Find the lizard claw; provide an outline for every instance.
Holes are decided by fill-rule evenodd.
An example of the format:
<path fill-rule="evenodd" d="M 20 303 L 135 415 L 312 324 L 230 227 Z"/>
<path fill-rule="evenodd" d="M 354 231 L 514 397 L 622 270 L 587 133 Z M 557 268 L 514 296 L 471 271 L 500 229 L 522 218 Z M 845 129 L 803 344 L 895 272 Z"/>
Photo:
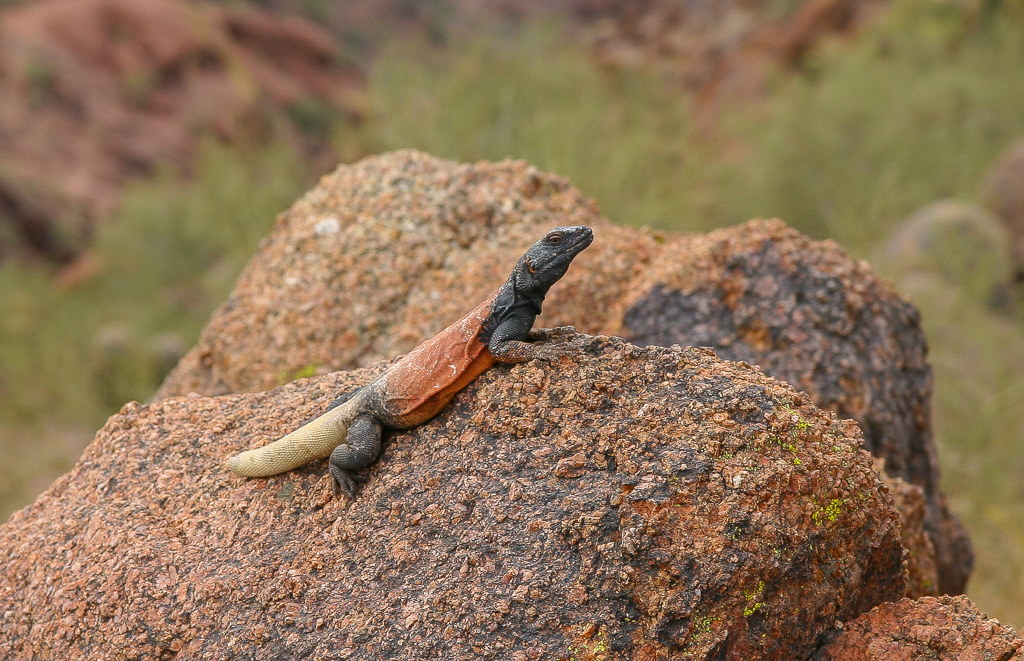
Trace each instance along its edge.
<path fill-rule="evenodd" d="M 359 484 L 365 482 L 367 478 L 337 467 L 332 464 L 329 468 L 332 478 L 334 495 L 337 496 L 343 494 L 354 501 L 355 494 Z"/>
<path fill-rule="evenodd" d="M 546 345 L 536 347 L 531 359 L 547 362 L 559 362 L 562 357 L 571 355 L 573 353 L 568 347 L 553 345 Z"/>
<path fill-rule="evenodd" d="M 528 333 L 527 339 L 531 341 L 542 341 L 556 339 L 563 339 L 572 337 L 579 334 L 574 326 L 561 326 L 553 328 L 539 328 L 531 329 Z"/>
<path fill-rule="evenodd" d="M 539 328 L 530 330 L 526 339 L 536 342 L 567 340 L 580 334 L 573 326 L 562 326 L 553 328 Z M 559 362 L 560 358 L 575 353 L 570 348 L 564 345 L 550 344 L 533 344 L 530 359 L 551 362 Z"/>

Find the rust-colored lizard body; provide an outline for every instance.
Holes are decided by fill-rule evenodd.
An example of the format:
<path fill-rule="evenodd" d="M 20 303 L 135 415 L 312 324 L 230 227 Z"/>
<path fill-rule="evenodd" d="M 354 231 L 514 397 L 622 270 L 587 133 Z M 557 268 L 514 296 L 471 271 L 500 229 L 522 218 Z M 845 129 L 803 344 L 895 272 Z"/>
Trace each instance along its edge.
<path fill-rule="evenodd" d="M 227 467 L 240 476 L 255 477 L 274 475 L 330 455 L 330 469 L 336 488 L 353 498 L 357 482 L 352 472 L 372 463 L 379 454 L 383 427 L 404 429 L 419 425 L 436 415 L 463 388 L 496 362 L 518 363 L 534 359 L 555 360 L 562 353 L 553 345 L 534 345 L 526 340 L 548 339 L 568 329 L 531 330 L 548 289 L 564 275 L 574 257 L 593 242 L 593 230 L 584 226 L 554 228 L 519 259 L 508 280 L 491 296 L 459 320 L 412 350 L 369 385 L 335 401 L 325 413 L 269 445 L 240 453 L 228 461 Z"/>

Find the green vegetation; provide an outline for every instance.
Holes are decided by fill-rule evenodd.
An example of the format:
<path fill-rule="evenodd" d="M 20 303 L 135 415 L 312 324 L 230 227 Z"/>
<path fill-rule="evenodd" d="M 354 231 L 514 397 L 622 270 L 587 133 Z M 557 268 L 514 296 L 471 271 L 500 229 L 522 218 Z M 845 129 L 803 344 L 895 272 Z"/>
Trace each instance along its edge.
<path fill-rule="evenodd" d="M 707 230 L 757 217 L 778 216 L 811 236 L 835 238 L 857 256 L 866 256 L 908 212 L 942 197 L 973 197 L 983 172 L 1006 145 L 1024 131 L 1021 115 L 1024 77 L 1017 75 L 1024 50 L 1024 28 L 1001 22 L 984 31 L 969 31 L 970 19 L 944 3 L 898 3 L 890 18 L 852 44 L 831 43 L 808 58 L 807 74 L 777 81 L 765 109 L 736 109 L 724 117 L 721 136 L 695 136 L 690 124 L 690 100 L 653 74 L 642 72 L 611 74 L 599 71 L 578 49 L 566 48 L 563 33 L 548 25 L 527 27 L 516 41 L 477 40 L 437 52 L 427 44 L 400 44 L 383 54 L 372 73 L 372 92 L 377 109 L 364 134 L 372 152 L 412 146 L 454 160 L 523 158 L 540 168 L 562 174 L 599 203 L 604 213 L 617 222 L 688 231 Z M 741 144 L 749 158 L 722 158 L 725 146 Z"/>
<path fill-rule="evenodd" d="M 890 233 L 894 222 L 935 199 L 951 197 L 970 199 L 976 195 L 981 178 L 1003 148 L 1024 132 L 1021 116 L 1024 79 L 1018 75 L 1024 54 L 1024 29 L 1001 22 L 982 32 L 966 31 L 970 22 L 947 2 L 897 3 L 889 19 L 862 37 L 853 48 L 836 42 L 809 59 L 807 75 L 789 80 L 773 96 L 768 120 L 737 118 L 734 127 L 752 140 L 751 162 L 726 174 L 724 217 L 735 220 L 761 215 L 775 215 L 814 237 L 833 237 L 854 254 L 865 255 Z"/>
<path fill-rule="evenodd" d="M 1024 395 L 1024 320 L 994 313 L 962 290 L 945 288 L 942 283 L 921 286 L 912 296 L 923 312 L 924 326 L 932 347 L 931 360 L 935 373 L 934 419 L 943 472 L 943 486 L 954 511 L 964 520 L 976 549 L 976 564 L 967 592 L 986 612 L 1019 629 L 1024 623 L 1024 612 L 1019 595 L 1024 594 L 1024 519 L 1020 516 L 1024 502 L 1024 416 L 1020 413 Z"/>
<path fill-rule="evenodd" d="M 0 264 L 0 382 L 0 460 L 7 469 L 0 492 L 0 516 L 27 502 L 55 476 L 71 467 L 95 430 L 126 401 L 148 399 L 181 351 L 193 343 L 210 313 L 228 294 L 236 277 L 279 212 L 287 208 L 307 187 L 306 169 L 285 146 L 267 146 L 254 155 L 211 144 L 205 146 L 194 180 L 185 184 L 171 170 L 130 190 L 117 217 L 101 227 L 91 257 L 99 271 L 81 286 L 62 291 L 48 272 L 10 260 Z M 49 442 L 44 452 L 35 451 L 42 438 Z"/>
<path fill-rule="evenodd" d="M 619 223 L 679 227 L 699 225 L 704 169 L 711 165 L 707 159 L 692 154 L 687 104 L 651 76 L 628 73 L 611 76 L 598 70 L 578 48 L 567 48 L 563 32 L 549 25 L 527 26 L 515 41 L 476 40 L 438 53 L 428 44 L 399 44 L 383 54 L 371 73 L 371 91 L 377 110 L 364 131 L 366 144 L 375 152 L 411 146 L 453 160 L 521 158 L 542 169 L 556 172 L 599 201 L 605 214 Z"/>
<path fill-rule="evenodd" d="M 284 146 L 266 147 L 255 160 L 209 142 L 203 151 L 195 181 L 183 184 L 171 170 L 130 190 L 117 217 L 101 227 L 93 248 L 100 272 L 81 286 L 63 292 L 48 274 L 12 261 L 0 265 L 0 355 L 3 363 L 0 421 L 47 422 L 96 427 L 127 400 L 146 400 L 163 377 L 159 353 L 170 350 L 168 337 L 176 333 L 188 347 L 213 309 L 226 297 L 236 277 L 277 215 L 305 189 L 304 169 Z"/>
<path fill-rule="evenodd" d="M 532 25 L 485 39 L 451 39 L 441 52 L 430 42 L 393 44 L 380 55 L 371 73 L 372 119 L 344 139 L 354 153 L 414 147 L 455 160 L 520 158 L 569 178 L 615 222 L 699 232 L 754 217 L 777 215 L 813 237 L 834 237 L 857 257 L 874 256 L 907 214 L 942 197 L 976 201 L 981 178 L 1002 149 L 1024 133 L 1024 7 L 1018 2 L 986 3 L 987 12 L 972 14 L 965 3 L 897 0 L 888 16 L 855 40 L 829 42 L 808 56 L 801 73 L 774 80 L 766 103 L 728 109 L 715 136 L 697 135 L 690 123 L 692 100 L 651 71 L 600 71 L 560 26 Z M 251 153 L 210 145 L 190 184 L 169 172 L 131 190 L 118 217 L 103 225 L 94 249 L 100 272 L 81 287 L 62 292 L 47 274 L 11 261 L 0 268 L 0 462 L 18 467 L 0 492 L 3 513 L 25 502 L 55 474 L 70 467 L 83 441 L 127 399 L 146 399 L 163 376 L 173 339 L 188 347 L 274 219 L 305 188 L 307 171 L 289 150 L 275 146 Z M 1013 309 L 995 311 L 978 302 L 976 282 L 959 284 L 933 274 L 916 280 L 910 294 L 921 309 L 936 372 L 935 420 L 948 496 L 969 527 L 979 553 L 970 593 L 987 612 L 1019 627 L 1024 623 L 1024 517 L 1024 487 L 1018 477 L 1024 470 L 1024 319 Z M 321 106 L 299 103 L 290 111 L 310 139 L 331 133 L 330 118 Z M 829 503 L 818 516 L 824 523 L 841 515 L 842 503 Z M 24 447 L 46 439 L 46 450 L 30 460 Z M 45 91 L 46 72 L 41 68 L 32 78 Z M 694 636 L 711 625 L 708 618 L 695 624 Z"/>

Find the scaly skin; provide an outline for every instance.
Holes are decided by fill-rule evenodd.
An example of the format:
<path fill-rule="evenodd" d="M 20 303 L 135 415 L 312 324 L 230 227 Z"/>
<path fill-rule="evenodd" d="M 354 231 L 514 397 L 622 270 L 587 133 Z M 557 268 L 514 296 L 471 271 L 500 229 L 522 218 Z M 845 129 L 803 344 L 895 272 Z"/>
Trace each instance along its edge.
<path fill-rule="evenodd" d="M 319 416 L 271 444 L 241 453 L 228 460 L 227 467 L 237 475 L 247 477 L 267 477 L 291 470 L 315 460 L 327 457 L 347 435 L 349 426 L 364 401 L 364 390 L 360 390 L 357 396 Z"/>
<path fill-rule="evenodd" d="M 570 327 L 531 331 L 548 289 L 564 275 L 574 257 L 592 243 L 594 233 L 585 225 L 552 229 L 520 258 L 507 281 L 493 294 L 458 321 L 412 350 L 366 387 L 335 401 L 325 413 L 267 446 L 243 452 L 227 461 L 228 469 L 243 477 L 263 477 L 278 474 L 331 455 L 330 468 L 336 490 L 354 498 L 357 478 L 352 472 L 372 463 L 379 453 L 382 428 L 407 429 L 431 419 L 462 389 L 495 362 L 518 363 L 536 359 L 555 360 L 564 353 L 557 346 L 533 344 L 527 340 L 548 340 L 575 331 Z"/>

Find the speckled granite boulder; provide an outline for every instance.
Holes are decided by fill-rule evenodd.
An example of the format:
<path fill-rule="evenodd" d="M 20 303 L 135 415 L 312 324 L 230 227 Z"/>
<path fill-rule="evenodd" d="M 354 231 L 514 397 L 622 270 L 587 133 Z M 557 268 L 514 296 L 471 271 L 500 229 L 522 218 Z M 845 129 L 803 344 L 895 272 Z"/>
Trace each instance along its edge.
<path fill-rule="evenodd" d="M 966 596 L 925 597 L 918 600 L 904 599 L 895 603 L 885 603 L 850 622 L 836 632 L 836 638 L 812 657 L 817 661 L 1017 661 L 1024 659 L 1024 641 L 1012 628 L 1001 625 L 998 620 L 988 618 Z"/>
<path fill-rule="evenodd" d="M 932 377 L 926 358 L 927 345 L 916 309 L 877 278 L 867 263 L 854 261 L 833 241 L 814 241 L 776 221 L 755 221 L 738 227 L 671 240 L 634 283 L 626 300 L 620 326 L 612 331 L 640 344 L 713 346 L 722 358 L 747 361 L 807 392 L 816 404 L 860 423 L 869 451 L 884 460 L 886 471 L 922 488 L 927 500 L 924 523 L 935 549 L 940 591 L 962 593 L 973 565 L 973 553 L 965 528 L 951 512 L 940 489 L 938 463 L 930 422 Z"/>
<path fill-rule="evenodd" d="M 356 502 L 333 500 L 324 461 L 272 479 L 242 480 L 222 469 L 225 456 L 280 435 L 325 406 L 336 392 L 364 384 L 381 368 L 334 373 L 257 394 L 174 398 L 126 406 L 103 427 L 74 470 L 0 528 L 1 658 L 104 658 L 116 649 L 126 658 L 367 659 L 790 659 L 810 656 L 827 631 L 907 589 L 898 519 L 891 495 L 875 474 L 856 425 L 815 408 L 804 395 L 746 365 L 720 360 L 708 349 L 639 348 L 615 338 L 582 336 L 573 341 L 579 353 L 555 366 L 532 363 L 491 368 L 426 425 L 392 436 Z"/>
<path fill-rule="evenodd" d="M 562 178 L 541 172 L 522 162 L 459 164 L 404 150 L 337 169 L 283 215 L 241 277 L 231 297 L 212 318 L 201 339 L 167 379 L 157 397 L 266 390 L 299 376 L 369 365 L 404 353 L 466 312 L 504 280 L 518 256 L 549 227 L 567 224 L 591 224 L 598 238 L 550 293 L 539 325 L 575 324 L 581 331 L 620 335 L 637 344 L 714 346 L 722 357 L 749 362 L 809 393 L 815 403 L 861 424 L 868 449 L 885 460 L 888 472 L 922 487 L 927 501 L 925 525 L 935 549 L 941 591 L 962 593 L 974 559 L 964 526 L 950 514 L 941 490 L 930 421 L 931 371 L 926 361 L 926 344 L 916 310 L 834 243 L 813 241 L 777 221 L 758 221 L 700 236 L 681 236 L 613 226 L 600 217 L 594 205 Z"/>
<path fill-rule="evenodd" d="M 549 325 L 578 316 L 580 299 L 606 309 L 643 265 L 634 255 L 608 262 L 615 239 L 631 240 L 633 231 L 613 228 L 598 216 L 595 206 L 565 180 L 544 174 L 522 162 L 464 165 L 439 160 L 417 152 L 403 151 L 365 160 L 353 166 L 339 168 L 282 214 L 239 280 L 230 297 L 213 316 L 197 345 L 168 377 L 156 397 L 186 394 L 216 394 L 265 390 L 306 374 L 365 366 L 403 354 L 468 311 L 504 282 L 521 253 L 548 230 L 557 225 L 600 225 L 603 245 L 592 245 L 548 296 L 544 321 Z M 589 324 L 577 323 L 580 330 L 595 330 L 602 320 L 599 316 Z"/>

